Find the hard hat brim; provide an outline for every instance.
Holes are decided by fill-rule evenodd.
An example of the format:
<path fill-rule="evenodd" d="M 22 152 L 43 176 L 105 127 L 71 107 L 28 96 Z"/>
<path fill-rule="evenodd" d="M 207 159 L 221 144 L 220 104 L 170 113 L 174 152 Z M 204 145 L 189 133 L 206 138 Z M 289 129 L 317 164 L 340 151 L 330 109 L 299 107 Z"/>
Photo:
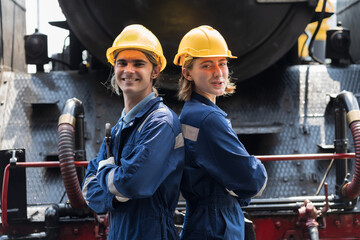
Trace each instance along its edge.
<path fill-rule="evenodd" d="M 162 54 L 158 53 L 152 49 L 148 48 L 143 47 L 145 46 L 139 45 L 129 45 L 127 46 L 117 46 L 108 48 L 106 52 L 106 56 L 108 60 L 109 63 L 113 66 L 114 66 L 115 60 L 114 56 L 115 52 L 117 52 L 123 50 L 141 50 L 149 52 L 155 54 L 159 59 L 159 65 L 161 66 L 161 70 L 159 71 L 163 71 L 165 68 L 167 63 L 166 59 Z"/>
<path fill-rule="evenodd" d="M 178 53 L 174 58 L 174 59 L 173 63 L 178 66 L 183 66 L 184 62 L 183 58 L 184 59 L 186 55 L 190 56 L 194 58 L 214 57 L 222 57 L 236 59 L 237 57 L 230 54 L 231 55 L 223 55 L 225 54 L 216 55 L 198 56 L 192 54 L 181 52 L 183 53 Z"/>

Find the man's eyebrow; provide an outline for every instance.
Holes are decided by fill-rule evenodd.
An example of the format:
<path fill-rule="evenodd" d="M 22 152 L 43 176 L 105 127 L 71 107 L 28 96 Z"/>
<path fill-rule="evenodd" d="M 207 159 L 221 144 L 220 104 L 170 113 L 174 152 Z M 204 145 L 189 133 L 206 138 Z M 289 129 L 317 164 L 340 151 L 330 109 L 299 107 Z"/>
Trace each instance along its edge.
<path fill-rule="evenodd" d="M 209 63 L 213 63 L 213 61 L 211 60 L 206 60 L 202 62 L 200 62 L 200 64 Z"/>
<path fill-rule="evenodd" d="M 147 61 L 140 59 L 136 59 L 132 61 L 135 63 L 146 63 Z"/>
<path fill-rule="evenodd" d="M 118 62 L 127 62 L 142 63 L 146 63 L 146 61 L 141 59 L 136 59 L 128 61 L 129 60 L 123 59 L 120 58 L 120 59 L 115 60 Z"/>

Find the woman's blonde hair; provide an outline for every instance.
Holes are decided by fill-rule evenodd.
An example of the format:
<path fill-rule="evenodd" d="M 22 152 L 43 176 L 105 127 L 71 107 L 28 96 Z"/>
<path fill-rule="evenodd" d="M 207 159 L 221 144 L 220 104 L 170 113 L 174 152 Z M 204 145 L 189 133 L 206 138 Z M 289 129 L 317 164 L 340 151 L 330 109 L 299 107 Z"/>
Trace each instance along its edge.
<path fill-rule="evenodd" d="M 133 49 L 141 52 L 144 54 L 153 66 L 153 68 L 159 65 L 159 62 L 157 57 L 154 53 L 147 51 L 139 49 Z M 111 78 L 110 83 L 112 91 L 119 95 L 121 94 L 121 90 L 117 84 L 115 73 L 114 73 Z M 154 78 L 153 81 L 153 85 L 152 89 L 156 96 L 158 96 L 158 92 L 155 85 L 158 79 L 159 79 L 160 73 L 155 80 Z M 114 58 L 116 62 L 117 55 L 122 51 L 127 50 L 132 50 L 130 49 L 124 49 L 114 54 Z M 115 67 L 115 62 L 114 65 Z"/>
<path fill-rule="evenodd" d="M 189 101 L 192 93 L 195 89 L 195 85 L 194 81 L 191 81 L 187 80 L 181 73 L 181 76 L 179 80 L 179 84 L 178 99 L 182 101 Z M 226 87 L 223 96 L 232 94 L 235 92 L 236 86 L 231 80 L 230 73 L 229 75 Z M 182 67 L 183 68 L 187 68 L 185 69 L 191 70 L 195 61 L 198 58 L 192 58 L 190 59 L 185 61 Z"/>

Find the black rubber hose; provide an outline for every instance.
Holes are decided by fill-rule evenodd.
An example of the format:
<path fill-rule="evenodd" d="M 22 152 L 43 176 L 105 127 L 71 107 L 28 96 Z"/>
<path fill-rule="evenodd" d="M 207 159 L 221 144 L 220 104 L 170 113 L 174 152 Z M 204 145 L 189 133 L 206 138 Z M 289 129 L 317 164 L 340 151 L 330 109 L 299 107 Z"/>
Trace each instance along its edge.
<path fill-rule="evenodd" d="M 341 191 L 342 195 L 345 199 L 351 200 L 354 199 L 360 195 L 360 121 L 355 121 L 351 123 L 350 128 L 353 136 L 355 151 L 355 164 L 353 176 L 351 182 L 347 183 L 343 186 Z"/>
<path fill-rule="evenodd" d="M 63 112 L 59 119 L 58 130 L 58 153 L 60 164 L 60 169 L 66 192 L 70 201 L 71 206 L 74 208 L 81 208 L 87 205 L 81 191 L 79 180 L 74 162 L 75 156 L 75 130 L 75 123 L 79 115 L 83 119 L 84 113 L 81 101 L 75 98 L 73 98 L 66 101 Z M 80 131 L 82 135 L 84 131 Z"/>
<path fill-rule="evenodd" d="M 349 126 L 352 133 L 354 143 L 355 151 L 355 165 L 352 180 L 353 181 L 345 183 L 341 188 L 340 191 L 340 196 L 347 200 L 352 200 L 356 198 L 360 195 L 360 112 L 358 102 L 356 98 L 353 93 L 346 91 L 342 91 L 336 98 L 336 104 L 340 107 L 342 107 L 346 109 Z"/>

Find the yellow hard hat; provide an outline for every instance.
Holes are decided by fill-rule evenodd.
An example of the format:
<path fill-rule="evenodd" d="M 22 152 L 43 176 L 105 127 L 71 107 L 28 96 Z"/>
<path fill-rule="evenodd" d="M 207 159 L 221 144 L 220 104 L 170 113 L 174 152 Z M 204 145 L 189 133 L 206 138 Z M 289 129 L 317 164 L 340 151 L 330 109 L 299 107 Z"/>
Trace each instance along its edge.
<path fill-rule="evenodd" d="M 163 55 L 163 51 L 160 43 L 156 36 L 149 30 L 143 26 L 138 24 L 134 24 L 126 27 L 123 30 L 117 37 L 114 41 L 112 47 L 107 49 L 106 56 L 109 62 L 113 65 L 115 61 L 114 57 L 114 53 L 120 50 L 131 49 L 137 49 L 146 51 L 150 52 L 154 54 L 158 57 L 158 62 L 161 67 L 161 72 L 165 67 L 167 62 L 165 56 Z"/>
<path fill-rule="evenodd" d="M 225 40 L 219 32 L 210 26 L 203 25 L 189 31 L 182 39 L 179 45 L 178 52 L 174 59 L 174 64 L 181 66 L 185 63 L 185 58 L 189 56 L 192 57 L 220 57 L 237 58 L 236 56 L 232 56 L 231 51 L 229 50 Z"/>

